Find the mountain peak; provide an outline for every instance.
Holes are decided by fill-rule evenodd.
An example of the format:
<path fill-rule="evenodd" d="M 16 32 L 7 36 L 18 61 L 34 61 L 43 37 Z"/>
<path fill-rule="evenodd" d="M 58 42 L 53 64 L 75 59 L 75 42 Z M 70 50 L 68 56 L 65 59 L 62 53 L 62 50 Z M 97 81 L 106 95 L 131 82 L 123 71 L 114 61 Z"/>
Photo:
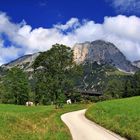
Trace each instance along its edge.
<path fill-rule="evenodd" d="M 137 70 L 137 68 L 131 64 L 131 62 L 126 59 L 126 58 L 120 50 L 112 43 L 102 40 L 96 40 L 96 41 L 85 43 L 76 44 L 73 49 L 74 49 L 74 58 L 77 64 L 78 63 L 84 63 L 86 61 L 93 63 L 93 62 L 97 62 L 99 64 L 108 64 L 113 66 L 119 69 L 129 72 L 133 72 Z"/>

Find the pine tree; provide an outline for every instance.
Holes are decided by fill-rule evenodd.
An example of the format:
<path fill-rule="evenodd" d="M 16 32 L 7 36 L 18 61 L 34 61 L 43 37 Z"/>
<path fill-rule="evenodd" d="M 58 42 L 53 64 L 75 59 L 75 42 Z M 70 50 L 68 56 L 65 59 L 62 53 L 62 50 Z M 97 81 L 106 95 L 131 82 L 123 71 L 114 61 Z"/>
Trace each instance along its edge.
<path fill-rule="evenodd" d="M 137 72 L 136 72 L 134 76 L 134 80 L 133 85 L 135 89 L 135 95 L 140 95 L 140 71 L 139 71 Z"/>

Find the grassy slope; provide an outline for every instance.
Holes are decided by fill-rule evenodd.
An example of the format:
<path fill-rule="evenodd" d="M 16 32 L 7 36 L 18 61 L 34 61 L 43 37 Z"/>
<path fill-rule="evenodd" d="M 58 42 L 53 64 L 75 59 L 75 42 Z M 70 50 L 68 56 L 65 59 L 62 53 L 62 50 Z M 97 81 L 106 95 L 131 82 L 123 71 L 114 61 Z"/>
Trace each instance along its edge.
<path fill-rule="evenodd" d="M 109 72 L 106 73 L 109 75 L 115 75 L 119 76 L 132 75 L 131 73 L 126 73 L 122 71 L 116 70 L 115 71 Z"/>
<path fill-rule="evenodd" d="M 86 116 L 90 119 L 107 128 L 129 139 L 136 140 L 140 140 L 140 97 L 135 97 L 131 98 L 123 99 L 109 101 L 101 102 L 98 103 L 90 107 L 86 113 Z"/>
<path fill-rule="evenodd" d="M 61 114 L 71 111 L 82 109 L 86 107 L 86 105 L 67 105 L 62 109 L 54 109 L 54 106 L 46 106 L 30 107 L 11 105 L 5 105 L 1 104 L 0 107 L 0 140 L 63 140 L 71 140 L 71 136 L 68 129 L 67 128 L 62 122 L 60 118 Z"/>

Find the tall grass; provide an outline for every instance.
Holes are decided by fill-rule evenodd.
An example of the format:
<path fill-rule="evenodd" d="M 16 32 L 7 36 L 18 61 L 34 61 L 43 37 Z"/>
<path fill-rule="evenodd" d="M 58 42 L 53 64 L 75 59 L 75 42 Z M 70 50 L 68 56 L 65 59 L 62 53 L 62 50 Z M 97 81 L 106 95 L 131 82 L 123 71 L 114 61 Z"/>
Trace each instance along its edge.
<path fill-rule="evenodd" d="M 61 114 L 62 114 L 66 112 L 72 111 L 85 108 L 85 105 L 66 105 L 61 109 L 55 109 L 54 106 L 46 106 L 30 107 L 11 105 L 5 105 L 1 104 L 0 107 L 0 140 L 71 140 L 71 136 L 68 129 L 63 123 L 60 118 Z"/>
<path fill-rule="evenodd" d="M 116 100 L 100 102 L 96 104 L 95 104 L 88 109 L 86 113 L 86 116 L 93 121 L 119 134 L 131 140 L 140 140 L 140 97 L 132 97 L 134 98 L 129 98 Z"/>

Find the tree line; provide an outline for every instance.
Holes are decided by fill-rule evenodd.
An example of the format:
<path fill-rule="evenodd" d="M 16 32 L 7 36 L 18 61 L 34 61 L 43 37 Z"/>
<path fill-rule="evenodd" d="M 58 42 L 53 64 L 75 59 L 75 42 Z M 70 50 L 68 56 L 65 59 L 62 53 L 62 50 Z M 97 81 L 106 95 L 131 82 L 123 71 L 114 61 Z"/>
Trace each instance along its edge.
<path fill-rule="evenodd" d="M 106 82 L 105 88 L 103 90 L 104 95 L 100 98 L 106 99 L 119 98 L 123 98 L 135 96 L 140 96 L 140 71 L 138 71 L 133 75 L 128 75 L 120 76 L 120 78 L 116 78 L 117 76 L 109 79 L 108 82 Z"/>

